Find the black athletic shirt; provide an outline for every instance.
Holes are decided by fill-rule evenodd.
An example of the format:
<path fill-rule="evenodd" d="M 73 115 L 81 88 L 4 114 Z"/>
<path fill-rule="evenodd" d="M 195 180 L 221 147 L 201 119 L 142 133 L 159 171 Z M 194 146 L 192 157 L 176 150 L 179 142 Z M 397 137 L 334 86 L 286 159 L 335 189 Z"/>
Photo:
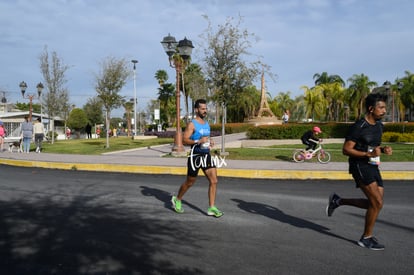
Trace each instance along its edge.
<path fill-rule="evenodd" d="M 380 146 L 384 126 L 380 120 L 376 121 L 375 125 L 370 124 L 363 118 L 354 123 L 349 129 L 347 134 L 345 138 L 345 142 L 350 140 L 356 142 L 354 149 L 364 152 L 368 152 L 368 146 L 375 147 Z M 359 158 L 349 157 L 349 162 L 367 162 L 368 157 L 364 158 Z"/>

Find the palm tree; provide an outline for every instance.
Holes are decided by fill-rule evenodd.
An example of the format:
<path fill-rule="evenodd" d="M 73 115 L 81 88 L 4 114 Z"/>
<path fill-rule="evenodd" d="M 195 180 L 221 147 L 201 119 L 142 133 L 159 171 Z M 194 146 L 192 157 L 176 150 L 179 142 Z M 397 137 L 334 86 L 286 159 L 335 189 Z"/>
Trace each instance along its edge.
<path fill-rule="evenodd" d="M 333 86 L 328 85 L 331 84 L 338 83 L 339 87 L 344 87 L 345 83 L 342 78 L 338 75 L 330 75 L 326 72 L 321 73 L 323 74 L 314 74 L 313 79 L 315 79 L 315 85 L 318 86 L 324 87 L 323 89 L 322 87 L 323 99 L 327 102 L 324 102 L 326 112 L 324 117 L 328 120 L 332 119 L 332 110 L 333 112 L 332 103 L 332 99 L 333 95 L 331 94 L 333 90 L 332 91 Z"/>
<path fill-rule="evenodd" d="M 302 119 L 306 116 L 306 107 L 304 97 L 305 96 L 301 95 L 296 97 L 295 98 L 293 102 L 295 102 L 294 103 L 291 110 L 291 114 L 289 118 L 290 121 L 294 120 L 298 121 Z"/>
<path fill-rule="evenodd" d="M 279 108 L 278 109 L 275 113 L 277 116 L 281 117 L 284 110 L 286 110 L 290 112 L 291 111 L 294 104 L 293 98 L 292 100 L 290 96 L 290 91 L 289 91 L 285 93 L 284 92 L 280 92 L 275 98 L 275 102 L 276 101 Z"/>
<path fill-rule="evenodd" d="M 414 74 L 408 71 L 405 71 L 405 76 L 398 81 L 397 82 L 397 87 L 399 91 L 397 98 L 399 98 L 401 104 L 404 108 L 399 107 L 401 108 L 400 113 L 402 114 L 406 114 L 405 110 L 408 110 L 409 118 L 412 118 L 411 114 L 414 110 L 413 111 L 414 103 Z M 402 120 L 406 120 L 405 115 L 400 118 Z"/>
<path fill-rule="evenodd" d="M 127 127 L 128 131 L 127 136 L 130 137 L 131 131 L 131 115 L 133 111 L 134 103 L 133 101 L 125 101 L 123 104 L 123 108 L 124 106 L 127 122 Z M 134 123 L 136 123 L 136 117 L 134 120 Z"/>
<path fill-rule="evenodd" d="M 331 83 L 323 84 L 319 85 L 323 91 L 323 93 L 325 96 L 325 100 L 324 104 L 327 110 L 327 113 L 326 117 L 327 121 L 332 121 L 330 120 L 338 121 L 344 105 L 344 98 L 345 96 L 344 89 L 340 83 L 338 82 L 333 82 L 335 83 Z"/>
<path fill-rule="evenodd" d="M 243 90 L 237 98 L 236 100 L 236 104 L 238 107 L 238 113 L 240 116 L 238 120 L 238 121 L 242 121 L 247 118 L 248 119 L 254 117 L 254 116 L 258 110 L 257 106 L 261 105 L 260 104 L 261 96 L 261 92 L 257 90 L 255 86 L 249 86 L 244 89 Z"/>
<path fill-rule="evenodd" d="M 304 102 L 305 100 L 306 112 L 306 117 L 312 116 L 312 120 L 315 120 L 315 115 L 316 115 L 320 116 L 323 112 L 323 101 L 322 90 L 320 86 L 312 87 L 314 88 L 309 88 L 305 86 L 300 87 L 305 91 Z"/>
<path fill-rule="evenodd" d="M 162 86 L 168 79 L 168 75 L 166 71 L 164 70 L 158 70 L 155 75 L 155 80 L 156 78 L 158 82 L 160 87 L 162 87 Z"/>
<path fill-rule="evenodd" d="M 364 113 L 364 109 L 363 104 L 365 97 L 370 93 L 371 89 L 378 85 L 377 83 L 369 80 L 369 77 L 363 74 L 359 75 L 355 74 L 347 80 L 351 83 L 348 88 L 348 92 L 347 96 L 348 104 L 352 110 L 356 113 L 356 118 L 359 118 Z"/>
<path fill-rule="evenodd" d="M 162 114 L 166 114 L 167 116 L 167 120 L 169 123 L 173 121 L 172 117 L 175 117 L 177 110 L 174 108 L 169 108 L 170 104 L 175 103 L 176 98 L 175 95 L 175 86 L 171 83 L 165 83 L 160 87 L 158 89 L 158 98 L 160 101 L 160 106 L 162 106 Z"/>
<path fill-rule="evenodd" d="M 154 77 L 158 82 L 159 86 L 158 91 L 158 99 L 160 102 L 160 107 L 162 107 L 162 109 L 161 114 L 166 116 L 166 119 L 169 124 L 172 120 L 172 117 L 176 114 L 174 114 L 170 111 L 174 109 L 169 108 L 170 103 L 174 101 L 175 103 L 175 86 L 171 83 L 167 83 L 169 77 L 168 76 L 167 72 L 163 70 L 158 70 L 155 75 Z"/>
<path fill-rule="evenodd" d="M 342 85 L 340 86 L 345 86 L 345 83 L 342 78 L 338 75 L 328 75 L 328 73 L 326 72 L 321 73 L 323 74 L 317 74 L 319 73 L 314 74 L 313 79 L 315 79 L 315 85 L 325 84 L 332 83 L 339 83 Z"/>

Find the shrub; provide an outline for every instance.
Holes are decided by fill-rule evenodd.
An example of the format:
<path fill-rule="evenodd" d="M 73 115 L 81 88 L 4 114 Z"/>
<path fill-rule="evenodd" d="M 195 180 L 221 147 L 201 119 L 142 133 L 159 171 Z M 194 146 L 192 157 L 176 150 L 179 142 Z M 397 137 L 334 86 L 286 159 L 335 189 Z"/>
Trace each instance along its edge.
<path fill-rule="evenodd" d="M 319 126 L 322 130 L 322 137 L 327 138 L 340 138 L 344 137 L 348 129 L 349 124 L 341 123 L 300 123 L 288 123 L 290 124 L 276 125 L 265 125 L 254 127 L 249 128 L 247 132 L 248 138 L 253 139 L 298 139 L 307 131 L 313 128 L 313 126 Z"/>
<path fill-rule="evenodd" d="M 247 137 L 250 139 L 297 139 L 301 137 L 303 133 L 309 130 L 314 126 L 319 126 L 322 131 L 321 137 L 326 138 L 344 138 L 351 124 L 349 123 L 288 123 L 290 124 L 276 125 L 265 125 L 247 128 Z M 406 142 L 413 141 L 411 137 L 414 133 L 414 123 L 384 123 L 384 134 L 392 132 L 394 136 L 392 138 L 386 135 L 384 136 L 393 140 L 398 140 L 402 142 Z"/>
<path fill-rule="evenodd" d="M 251 127 L 253 127 L 253 125 L 248 123 L 229 123 L 225 124 L 225 133 L 228 134 L 238 133 L 245 132 Z M 221 136 L 222 128 L 222 124 L 211 124 L 210 127 L 211 127 L 211 131 L 219 131 Z"/>
<path fill-rule="evenodd" d="M 52 138 L 52 131 L 48 131 L 50 132 L 47 132 L 46 137 L 48 140 L 51 140 Z M 54 135 L 54 139 L 56 140 L 58 136 L 58 133 L 55 131 L 54 133 L 53 131 Z"/>
<path fill-rule="evenodd" d="M 414 142 L 414 133 L 406 133 L 388 132 L 384 132 L 382 139 L 383 142 Z"/>

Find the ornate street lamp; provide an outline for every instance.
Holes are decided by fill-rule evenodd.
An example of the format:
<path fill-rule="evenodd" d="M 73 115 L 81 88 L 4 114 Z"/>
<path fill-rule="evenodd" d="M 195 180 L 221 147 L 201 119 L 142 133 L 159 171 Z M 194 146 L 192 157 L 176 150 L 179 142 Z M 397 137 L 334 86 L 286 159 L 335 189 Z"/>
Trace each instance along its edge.
<path fill-rule="evenodd" d="M 136 82 L 136 63 L 138 63 L 138 61 L 136 60 L 131 60 L 131 61 L 133 64 L 133 70 L 134 76 L 133 74 L 134 86 L 134 131 L 133 138 L 134 140 L 134 136 L 138 135 L 137 134 L 137 116 L 136 111 L 137 99 Z"/>
<path fill-rule="evenodd" d="M 3 112 L 6 113 L 7 111 L 7 99 L 5 95 L 5 93 L 6 92 L 2 91 L 3 95 L 1 99 L 1 103 L 3 104 Z"/>
<path fill-rule="evenodd" d="M 28 86 L 27 85 L 23 80 L 19 85 L 22 95 L 23 98 L 29 99 L 30 103 L 29 106 L 29 120 L 31 123 L 32 119 L 32 103 L 33 99 L 40 99 L 42 91 L 44 87 L 42 83 L 40 82 L 38 83 L 36 87 L 37 89 L 37 94 L 38 95 L 29 93 L 30 94 L 25 94 L 26 90 Z"/>
<path fill-rule="evenodd" d="M 185 152 L 182 140 L 182 136 L 180 122 L 180 76 L 184 71 L 190 60 L 191 54 L 194 47 L 191 41 L 185 38 L 177 43 L 175 38 L 169 34 L 168 36 L 164 37 L 161 43 L 165 51 L 168 56 L 170 66 L 176 70 L 176 131 L 174 145 L 172 149 L 172 154 L 182 155 Z"/>

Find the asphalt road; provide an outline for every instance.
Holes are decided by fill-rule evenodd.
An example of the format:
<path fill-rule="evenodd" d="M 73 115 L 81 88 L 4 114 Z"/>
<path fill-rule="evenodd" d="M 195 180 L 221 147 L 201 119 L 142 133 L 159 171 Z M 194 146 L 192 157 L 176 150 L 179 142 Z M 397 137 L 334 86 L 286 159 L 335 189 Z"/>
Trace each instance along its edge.
<path fill-rule="evenodd" d="M 170 194 L 177 191 L 183 180 L 182 176 L 147 175 L 66 171 L 0 166 L 0 274 L 414 274 L 414 187 L 413 182 L 386 182 L 385 205 L 375 229 L 377 238 L 387 247 L 384 251 L 371 251 L 357 246 L 355 242 L 360 236 L 363 228 L 364 214 L 362 210 L 350 207 L 339 208 L 332 217 L 326 217 L 325 210 L 328 195 L 333 191 L 344 196 L 362 196 L 351 181 L 322 181 L 250 180 L 226 178 L 220 178 L 217 200 L 217 206 L 226 213 L 219 219 L 206 216 L 207 200 L 207 181 L 201 177 L 194 187 L 187 193 L 184 204 L 185 214 L 177 214 L 170 209 Z"/>

